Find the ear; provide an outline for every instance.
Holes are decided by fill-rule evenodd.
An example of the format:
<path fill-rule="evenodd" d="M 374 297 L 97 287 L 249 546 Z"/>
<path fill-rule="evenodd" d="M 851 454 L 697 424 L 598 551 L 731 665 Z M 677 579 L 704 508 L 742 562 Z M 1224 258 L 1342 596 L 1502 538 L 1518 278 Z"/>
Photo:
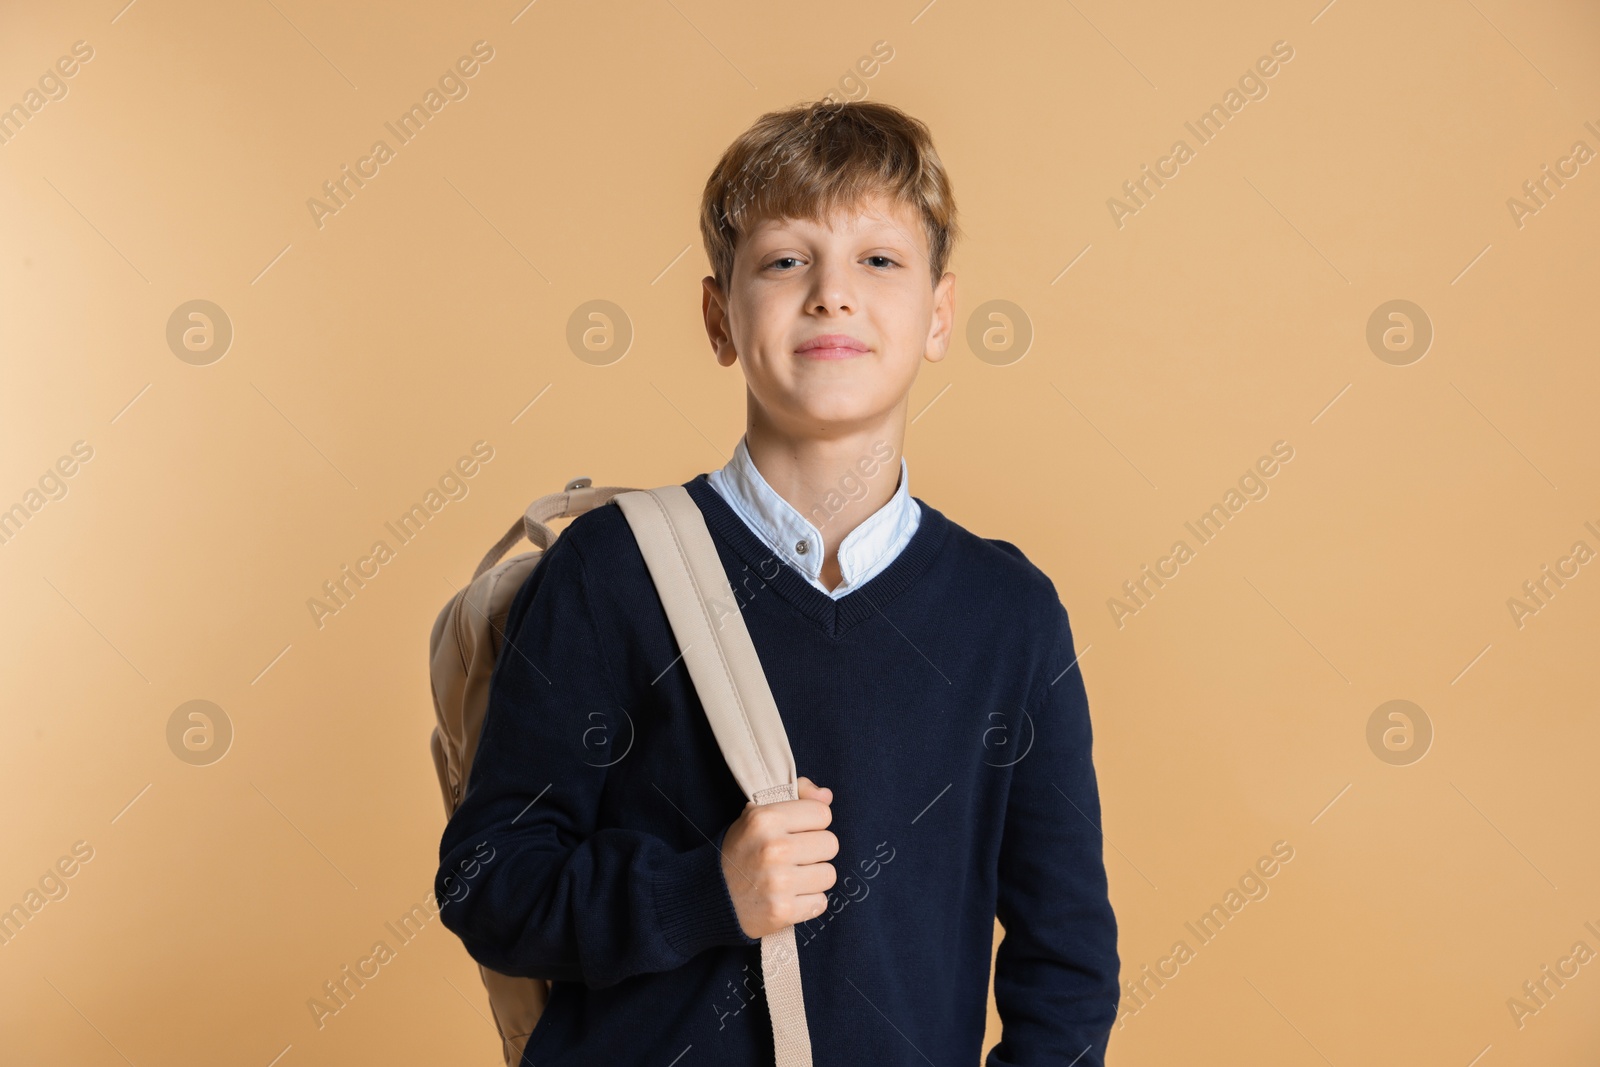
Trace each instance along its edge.
<path fill-rule="evenodd" d="M 947 354 L 954 324 L 956 275 L 947 271 L 934 290 L 934 300 L 929 332 L 925 348 L 924 358 L 931 362 L 940 362 Z"/>
<path fill-rule="evenodd" d="M 702 278 L 703 295 L 702 300 L 702 310 L 705 327 L 717 361 L 722 367 L 732 366 L 737 358 L 729 329 L 726 295 L 712 274 Z"/>

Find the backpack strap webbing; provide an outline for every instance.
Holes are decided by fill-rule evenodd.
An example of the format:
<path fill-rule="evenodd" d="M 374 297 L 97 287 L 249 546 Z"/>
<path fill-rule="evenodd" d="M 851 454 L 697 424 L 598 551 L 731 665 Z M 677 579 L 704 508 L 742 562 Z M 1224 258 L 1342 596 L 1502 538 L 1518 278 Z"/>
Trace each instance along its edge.
<path fill-rule="evenodd" d="M 797 799 L 797 771 L 785 728 L 720 558 L 700 510 L 682 485 L 623 492 L 612 497 L 630 523 L 722 752 L 740 788 L 756 805 Z M 793 925 L 761 938 L 762 975 L 773 1028 L 777 1067 L 810 1067 L 812 1060 Z"/>
<path fill-rule="evenodd" d="M 473 581 L 492 568 L 514 544 L 524 537 L 543 551 L 550 547 L 558 535 L 546 524 L 549 519 L 575 517 L 605 503 L 618 494 L 635 490 L 628 487 L 593 487 L 589 478 L 581 477 L 570 481 L 562 492 L 548 494 L 533 501 L 524 513 L 486 554 L 473 573 Z"/>

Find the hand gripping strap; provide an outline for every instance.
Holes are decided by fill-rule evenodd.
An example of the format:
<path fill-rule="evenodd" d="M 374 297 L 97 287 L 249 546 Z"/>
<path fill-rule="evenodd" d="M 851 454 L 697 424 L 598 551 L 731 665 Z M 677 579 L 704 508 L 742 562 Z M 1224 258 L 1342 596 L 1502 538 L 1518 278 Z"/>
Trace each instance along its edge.
<path fill-rule="evenodd" d="M 783 723 L 724 569 L 699 508 L 680 484 L 655 489 L 621 492 L 613 498 L 631 525 L 723 755 L 742 790 L 757 805 L 798 798 L 796 767 Z M 778 1067 L 810 1067 L 812 1061 L 794 928 L 790 926 L 761 938 L 762 968 Z"/>

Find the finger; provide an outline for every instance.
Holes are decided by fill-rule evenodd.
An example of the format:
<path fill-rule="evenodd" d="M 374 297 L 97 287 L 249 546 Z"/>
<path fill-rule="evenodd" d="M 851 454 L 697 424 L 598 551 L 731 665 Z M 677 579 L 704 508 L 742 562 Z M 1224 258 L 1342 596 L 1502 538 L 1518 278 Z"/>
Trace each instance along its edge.
<path fill-rule="evenodd" d="M 834 888 L 837 882 L 837 871 L 831 863 L 820 862 L 801 866 L 797 868 L 793 884 L 796 897 L 820 893 L 826 896 L 826 891 Z"/>
<path fill-rule="evenodd" d="M 833 859 L 839 852 L 838 836 L 827 830 L 813 830 L 791 835 L 789 840 L 792 847 L 793 862 L 796 866 L 820 863 Z"/>
<path fill-rule="evenodd" d="M 776 802 L 759 807 L 751 816 L 751 839 L 757 843 L 794 834 L 811 832 L 824 829 L 832 822 L 831 807 L 809 799 Z"/>
<path fill-rule="evenodd" d="M 791 833 L 811 832 L 823 829 L 830 825 L 833 817 L 831 807 L 815 798 L 810 798 L 802 800 L 782 802 L 787 830 Z"/>
<path fill-rule="evenodd" d="M 796 895 L 795 900 L 796 909 L 801 921 L 812 919 L 822 914 L 827 905 L 827 896 L 822 893 Z"/>

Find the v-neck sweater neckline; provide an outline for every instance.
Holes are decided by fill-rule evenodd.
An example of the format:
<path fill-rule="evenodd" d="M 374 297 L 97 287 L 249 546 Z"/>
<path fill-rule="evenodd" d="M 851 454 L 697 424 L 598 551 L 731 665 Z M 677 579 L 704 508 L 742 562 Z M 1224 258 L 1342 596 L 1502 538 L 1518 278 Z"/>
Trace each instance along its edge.
<path fill-rule="evenodd" d="M 702 473 L 683 485 L 702 512 L 710 531 L 724 542 L 755 571 L 757 577 L 832 638 L 838 638 L 858 624 L 879 613 L 883 606 L 908 588 L 927 569 L 948 540 L 951 524 L 947 517 L 918 497 L 912 497 L 921 510 L 921 519 L 912 538 L 888 567 L 861 586 L 835 600 L 815 587 L 778 554 L 766 545 L 709 483 L 709 473 Z M 775 576 L 768 577 L 773 562 L 779 567 Z"/>

